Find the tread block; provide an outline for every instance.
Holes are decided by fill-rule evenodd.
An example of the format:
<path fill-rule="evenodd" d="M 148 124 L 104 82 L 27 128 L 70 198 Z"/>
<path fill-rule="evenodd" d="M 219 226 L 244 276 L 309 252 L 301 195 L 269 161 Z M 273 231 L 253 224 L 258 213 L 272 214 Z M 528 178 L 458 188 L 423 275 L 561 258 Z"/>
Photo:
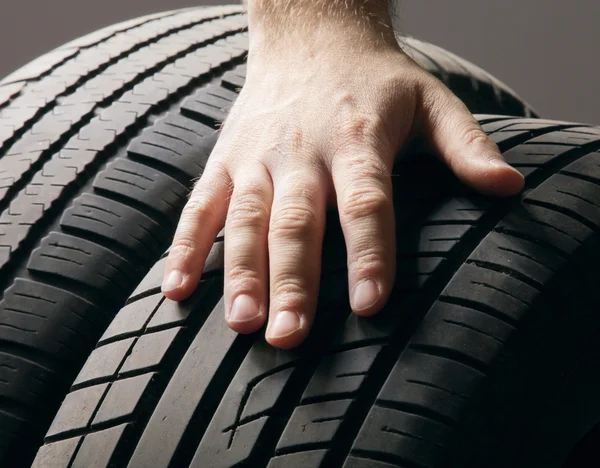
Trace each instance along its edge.
<path fill-rule="evenodd" d="M 491 204 L 489 200 L 474 197 L 468 199 L 461 197 L 453 198 L 435 208 L 427 217 L 427 222 L 443 223 L 444 222 L 455 223 L 463 221 L 467 224 L 477 222 L 485 212 L 490 208 Z"/>
<path fill-rule="evenodd" d="M 537 289 L 511 276 L 490 269 L 478 267 L 472 264 L 465 264 L 461 269 L 461 275 L 453 278 L 448 284 L 440 297 L 442 301 L 449 299 L 451 300 L 462 299 L 465 305 L 470 304 L 476 300 L 482 304 L 484 308 L 489 308 L 497 316 L 501 317 L 505 316 L 505 320 L 510 323 L 516 323 L 522 319 L 535 301 L 543 307 L 546 302 Z M 508 239 L 505 237 L 498 239 L 502 242 Z"/>
<path fill-rule="evenodd" d="M 147 374 L 116 381 L 111 386 L 104 400 L 92 422 L 92 426 L 99 424 L 111 422 L 110 421 L 132 415 L 136 409 L 145 391 L 155 374 Z"/>
<path fill-rule="evenodd" d="M 125 306 L 116 316 L 106 330 L 99 342 L 100 346 L 106 341 L 123 335 L 127 335 L 137 333 L 141 333 L 153 313 L 159 306 L 164 297 L 162 294 L 155 294 L 140 299 Z"/>
<path fill-rule="evenodd" d="M 408 233 L 402 237 L 402 242 L 398 242 L 398 246 L 397 250 L 399 255 L 429 254 L 438 253 L 443 254 L 449 252 L 472 227 L 469 225 L 447 225 L 442 226 L 435 225 L 431 226 L 426 226 L 419 229 L 414 229 L 410 236 Z"/>
<path fill-rule="evenodd" d="M 352 400 L 339 400 L 337 401 L 329 401 L 325 403 L 316 403 L 297 407 L 294 411 L 277 445 L 277 450 L 282 450 L 287 448 L 319 443 L 324 443 L 332 440 L 347 412 Z"/>
<path fill-rule="evenodd" d="M 146 330 L 150 332 L 162 327 L 169 326 L 180 325 L 184 324 L 192 311 L 192 307 L 188 304 L 181 304 L 177 302 L 169 300 L 165 298 L 152 317 L 146 328 Z M 207 289 L 200 286 L 199 291 L 204 291 Z"/>
<path fill-rule="evenodd" d="M 96 432 L 86 435 L 84 440 L 71 467 L 74 468 L 109 468 L 111 458 L 128 425 L 123 423 L 122 425 Z"/>
<path fill-rule="evenodd" d="M 83 347 L 87 352 L 88 345 L 80 345 L 81 341 L 74 333 L 73 329 L 83 338 L 93 336 L 98 327 L 103 327 L 109 319 L 97 306 L 72 292 L 34 281 L 17 278 L 11 287 L 7 289 L 0 305 L 0 340 L 20 344 L 52 354 L 61 360 L 73 360 Z"/>
<path fill-rule="evenodd" d="M 591 127 L 584 127 L 592 130 L 592 133 L 582 133 L 577 131 L 571 132 L 569 128 L 538 136 L 532 139 L 527 143 L 532 144 L 540 144 L 561 145 L 566 147 L 566 149 L 578 147 L 585 144 L 596 142 L 600 140 L 600 132 L 597 128 Z M 573 126 L 568 122 L 563 122 L 562 125 L 569 126 Z M 560 122 L 555 122 L 555 124 L 562 124 Z"/>
<path fill-rule="evenodd" d="M 447 455 L 452 449 L 451 441 L 455 441 L 457 437 L 456 433 L 446 426 L 427 418 L 386 408 L 373 407 L 366 420 L 364 426 L 365 430 L 361 431 L 352 448 L 353 451 L 377 452 L 392 455 L 400 453 L 416 466 L 437 466 L 440 462 L 448 460 Z M 428 434 L 426 439 L 422 434 Z"/>
<path fill-rule="evenodd" d="M 409 407 L 415 407 L 424 408 L 437 414 L 449 423 L 456 424 L 464 418 L 464 411 L 471 403 L 467 395 L 474 395 L 486 385 L 488 381 L 486 376 L 469 364 L 453 358 L 436 356 L 423 353 L 419 350 L 410 348 L 405 351 L 405 360 L 396 363 L 378 396 L 378 401 L 384 403 L 405 405 Z M 463 349 L 469 346 L 463 343 Z M 424 371 L 419 374 L 419 369 Z"/>
<path fill-rule="evenodd" d="M 131 300 L 135 300 L 139 295 L 145 294 L 149 291 L 154 291 L 159 292 L 161 287 L 166 262 L 166 258 L 164 258 L 155 263 L 151 269 L 142 280 L 136 288 L 131 295 Z"/>
<path fill-rule="evenodd" d="M 139 163 L 126 159 L 119 158 L 110 163 L 106 169 L 98 174 L 94 182 L 94 188 L 113 193 L 118 196 L 124 197 L 161 213 L 173 223 L 177 220 L 186 200 L 189 189 L 166 174 Z"/>
<path fill-rule="evenodd" d="M 67 395 L 50 428 L 47 433 L 47 437 L 52 437 L 60 434 L 66 432 L 84 428 L 88 426 L 93 415 L 108 387 L 107 383 L 98 385 L 77 390 Z"/>
<path fill-rule="evenodd" d="M 69 209 L 65 211 L 61 219 L 61 227 L 86 231 L 94 235 L 98 235 L 136 253 L 143 259 L 155 257 L 160 251 L 162 247 L 168 240 L 166 234 L 160 229 L 160 225 L 154 220 L 143 213 L 129 206 L 94 194 L 86 193 L 75 200 Z M 126 232 L 122 228 L 123 222 L 129 227 Z"/>
<path fill-rule="evenodd" d="M 208 447 L 204 450 L 199 449 L 195 454 L 190 466 L 198 467 L 209 466 L 223 466 L 231 460 L 235 460 L 240 463 L 248 459 L 252 453 L 258 434 L 262 433 L 268 418 L 265 416 L 250 421 L 238 428 L 235 434 L 234 442 L 236 445 L 236 450 L 223 453 L 220 448 L 214 448 Z"/>
<path fill-rule="evenodd" d="M 528 142 L 526 143 L 515 147 L 503 153 L 503 155 L 508 163 L 514 165 L 541 165 L 549 163 L 566 152 L 571 150 L 577 146 L 560 146 L 560 151 L 557 151 L 557 145 L 543 144 L 532 144 Z"/>
<path fill-rule="evenodd" d="M 119 295 L 126 294 L 129 286 L 140 274 L 141 266 L 135 266 L 114 252 L 100 245 L 81 238 L 53 231 L 49 236 L 45 237 L 38 248 L 33 251 L 27 266 L 29 270 L 52 274 L 87 285 L 100 291 L 117 291 Z M 89 269 L 90 264 L 97 265 L 94 269 Z"/>
<path fill-rule="evenodd" d="M 404 353 L 404 361 L 402 365 L 398 364 L 393 368 L 378 398 L 383 401 L 395 401 L 399 396 L 401 401 L 403 393 L 396 390 L 408 384 L 424 386 L 450 395 L 461 401 L 473 398 L 488 384 L 488 378 L 480 372 L 469 366 L 455 360 L 424 354 L 409 348 Z M 433 391 L 432 395 L 437 394 Z"/>
<path fill-rule="evenodd" d="M 520 238 L 510 237 L 497 232 L 492 232 L 486 238 L 486 248 L 488 243 L 491 248 L 485 249 L 485 254 L 482 248 L 476 249 L 470 257 L 470 261 L 477 261 L 494 263 L 507 266 L 514 269 L 523 271 L 525 275 L 529 276 L 539 282 L 543 282 L 544 278 L 548 276 L 550 272 L 556 272 L 564 265 L 565 259 L 554 252 L 539 246 L 534 243 Z"/>
<path fill-rule="evenodd" d="M 582 176 L 594 183 L 600 183 L 600 152 L 593 152 L 582 157 L 565 167 L 561 172 L 567 175 L 572 174 Z"/>
<path fill-rule="evenodd" d="M 316 397 L 342 395 L 346 395 L 358 391 L 377 356 L 383 347 L 380 346 L 367 346 L 346 351 L 322 358 L 316 371 L 306 389 L 302 397 L 302 402 Z"/>
<path fill-rule="evenodd" d="M 126 373 L 132 371 L 136 371 L 157 366 L 162 360 L 180 331 L 181 327 L 174 328 L 142 336 L 135 344 L 131 352 L 128 356 L 120 370 L 120 373 Z"/>
<path fill-rule="evenodd" d="M 582 225 L 571 218 L 564 215 L 554 217 L 550 216 L 550 223 L 541 217 L 548 214 L 548 210 L 544 210 L 539 207 L 531 205 L 527 207 L 527 213 L 521 212 L 513 212 L 503 219 L 496 227 L 496 231 L 502 233 L 506 232 L 511 233 L 516 233 L 517 237 L 530 239 L 534 243 L 539 243 L 545 246 L 551 246 L 557 252 L 562 252 L 563 256 L 567 257 L 571 254 L 581 245 L 581 241 L 573 237 L 574 236 L 565 229 L 570 227 L 561 224 L 560 221 L 564 221 L 568 223 L 572 226 Z M 539 214 L 541 216 L 531 216 L 529 213 Z M 574 235 L 580 237 L 579 233 L 575 231 Z M 482 259 L 486 254 L 482 253 Z"/>
<path fill-rule="evenodd" d="M 133 337 L 123 340 L 108 344 L 95 349 L 90 356 L 74 382 L 75 386 L 83 384 L 87 382 L 106 377 L 111 376 L 116 374 L 121 364 L 130 351 L 135 340 Z"/>
<path fill-rule="evenodd" d="M 522 119 L 520 118 L 502 117 L 496 116 L 478 115 L 477 117 L 483 130 L 488 134 L 490 134 L 501 131 L 512 126 L 516 124 L 522 123 Z M 490 117 L 493 120 L 489 120 Z"/>
<path fill-rule="evenodd" d="M 45 412 L 48 400 L 43 400 L 39 397 L 45 392 L 51 389 L 57 390 L 59 384 L 55 375 L 55 369 L 44 364 L 38 363 L 27 355 L 21 356 L 18 350 L 10 351 L 12 350 L 4 351 L 0 349 L 0 400 L 4 397 L 21 403 L 29 406 L 36 411 Z M 63 391 L 67 390 L 67 386 L 63 385 L 61 389 Z"/>
<path fill-rule="evenodd" d="M 492 365 L 501 352 L 513 328 L 505 323 L 493 317 L 482 314 L 473 314 L 472 310 L 454 304 L 436 303 L 429 311 L 411 340 L 411 346 L 421 346 L 447 349 L 477 361 L 485 366 Z M 474 315 L 479 321 L 477 325 L 466 323 L 470 315 Z"/>
<path fill-rule="evenodd" d="M 211 86 L 199 91 L 193 96 L 185 100 L 182 106 L 182 110 L 197 118 L 204 120 L 209 119 L 215 122 L 224 122 L 234 102 L 237 97 L 237 93 L 228 90 L 219 86 Z"/>
<path fill-rule="evenodd" d="M 296 468 L 321 467 L 327 452 L 326 450 L 313 450 L 311 451 L 307 451 L 277 456 L 273 457 L 269 462 L 266 468 Z"/>
<path fill-rule="evenodd" d="M 31 468 L 44 468 L 68 466 L 76 450 L 81 439 L 81 437 L 72 438 L 49 443 L 42 445 L 38 452 L 35 460 Z"/>
<path fill-rule="evenodd" d="M 234 70 L 231 70 L 225 73 L 222 78 L 222 83 L 230 88 L 234 88 L 234 92 L 235 91 L 244 87 L 246 78 L 245 68 L 244 66 L 244 71 L 240 70 L 241 67 L 239 67 Z"/>
<path fill-rule="evenodd" d="M 218 138 L 216 131 L 196 121 L 177 114 L 169 114 L 163 120 L 159 121 L 152 127 L 147 129 L 128 146 L 128 154 L 135 155 L 154 160 L 162 164 L 166 164 L 179 170 L 191 178 L 195 178 L 203 173 L 206 163 Z"/>
<path fill-rule="evenodd" d="M 551 208 L 559 210 L 568 215 L 568 211 L 581 217 L 590 227 L 597 228 L 600 226 L 600 188 L 597 184 L 585 180 L 577 179 L 559 174 L 552 178 L 552 191 L 547 190 L 543 193 L 536 191 L 532 192 L 528 197 L 528 201 L 542 203 Z"/>

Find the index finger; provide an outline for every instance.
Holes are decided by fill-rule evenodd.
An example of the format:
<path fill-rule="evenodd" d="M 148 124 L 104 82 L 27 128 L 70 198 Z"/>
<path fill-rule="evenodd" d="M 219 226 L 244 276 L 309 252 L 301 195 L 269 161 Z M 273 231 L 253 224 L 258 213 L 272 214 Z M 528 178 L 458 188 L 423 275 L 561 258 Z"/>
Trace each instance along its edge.
<path fill-rule="evenodd" d="M 194 292 L 203 272 L 204 264 L 216 237 L 225 222 L 229 201 L 229 195 L 231 188 L 231 179 L 227 171 L 218 164 L 211 164 L 209 159 L 205 172 L 194 188 L 190 197 L 182 213 L 166 263 L 162 288 L 164 295 L 171 300 L 178 301 L 186 299 Z"/>

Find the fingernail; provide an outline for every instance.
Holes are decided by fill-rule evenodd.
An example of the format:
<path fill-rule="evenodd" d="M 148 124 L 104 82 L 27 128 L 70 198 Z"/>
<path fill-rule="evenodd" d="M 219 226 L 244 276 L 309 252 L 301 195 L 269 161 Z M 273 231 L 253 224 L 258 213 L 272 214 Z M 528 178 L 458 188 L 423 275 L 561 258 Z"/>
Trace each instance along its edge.
<path fill-rule="evenodd" d="M 502 159 L 494 158 L 496 159 L 492 159 L 488 162 L 493 166 L 498 167 L 512 167 L 508 164 Z"/>
<path fill-rule="evenodd" d="M 301 323 L 299 315 L 297 313 L 286 311 L 282 311 L 277 314 L 272 325 L 271 325 L 269 333 L 269 338 L 280 338 L 288 336 L 292 334 L 301 328 Z"/>
<path fill-rule="evenodd" d="M 166 277 L 163 281 L 162 287 L 162 291 L 165 292 L 171 291 L 181 286 L 183 282 L 183 276 L 180 270 L 172 270 Z"/>
<path fill-rule="evenodd" d="M 230 322 L 247 322 L 254 319 L 260 315 L 259 309 L 256 301 L 250 296 L 245 294 L 241 294 L 234 300 L 228 320 Z"/>
<path fill-rule="evenodd" d="M 360 311 L 368 308 L 374 305 L 379 299 L 379 290 L 376 283 L 371 279 L 360 281 L 355 288 L 352 297 L 351 304 L 353 311 Z"/>

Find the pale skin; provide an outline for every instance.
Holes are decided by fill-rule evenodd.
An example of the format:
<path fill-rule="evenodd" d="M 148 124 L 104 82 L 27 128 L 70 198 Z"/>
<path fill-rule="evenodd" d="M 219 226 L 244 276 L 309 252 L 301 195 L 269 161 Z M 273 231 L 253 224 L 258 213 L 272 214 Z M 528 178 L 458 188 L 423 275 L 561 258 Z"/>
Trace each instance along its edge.
<path fill-rule="evenodd" d="M 256 333 L 267 321 L 266 340 L 275 347 L 292 348 L 303 342 L 310 330 L 317 304 L 326 208 L 337 206 L 346 244 L 350 301 L 354 313 L 364 317 L 378 313 L 386 303 L 394 283 L 396 244 L 391 176 L 395 155 L 413 137 L 423 138 L 460 180 L 482 193 L 499 196 L 515 195 L 523 189 L 523 176 L 505 162 L 499 151 L 464 105 L 443 84 L 419 67 L 403 52 L 394 35 L 386 0 L 247 0 L 250 44 L 246 83 L 222 127 L 217 144 L 182 213 L 166 265 L 163 286 L 164 296 L 177 302 L 191 296 L 202 276 L 205 260 L 219 231 L 225 226 L 224 283 L 225 321 L 238 333 Z"/>

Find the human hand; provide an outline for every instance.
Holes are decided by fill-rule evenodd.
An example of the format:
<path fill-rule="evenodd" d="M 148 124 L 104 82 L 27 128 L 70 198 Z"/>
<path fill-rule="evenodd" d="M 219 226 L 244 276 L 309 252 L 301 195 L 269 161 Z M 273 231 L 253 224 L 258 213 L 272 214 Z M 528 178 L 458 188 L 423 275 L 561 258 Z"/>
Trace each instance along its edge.
<path fill-rule="evenodd" d="M 255 332 L 269 316 L 266 338 L 272 345 L 286 349 L 297 345 L 308 335 L 317 306 L 326 207 L 337 205 L 347 247 L 350 300 L 353 311 L 361 316 L 373 315 L 385 305 L 394 283 L 396 241 L 391 176 L 395 155 L 412 136 L 424 138 L 461 181 L 484 193 L 511 196 L 523 188 L 523 176 L 505 163 L 496 145 L 487 137 L 463 103 L 442 84 L 403 53 L 397 44 L 356 48 L 346 31 L 329 30 L 313 43 L 306 40 L 292 54 L 289 49 L 255 46 L 249 58 L 246 82 L 228 116 L 209 161 L 184 210 L 167 261 L 163 291 L 170 300 L 183 300 L 193 292 L 202 274 L 204 263 L 218 232 L 225 224 L 225 273 L 224 298 L 228 326 L 240 333 Z"/>

